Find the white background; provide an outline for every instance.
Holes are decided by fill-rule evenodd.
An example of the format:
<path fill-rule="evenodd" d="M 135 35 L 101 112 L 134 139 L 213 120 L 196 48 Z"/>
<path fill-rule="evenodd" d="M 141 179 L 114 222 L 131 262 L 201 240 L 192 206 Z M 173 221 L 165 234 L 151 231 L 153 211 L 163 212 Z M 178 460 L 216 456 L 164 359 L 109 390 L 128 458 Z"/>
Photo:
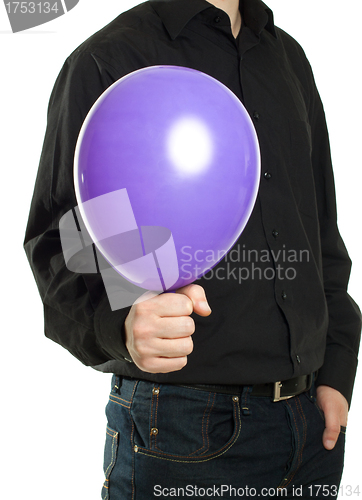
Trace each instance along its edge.
<path fill-rule="evenodd" d="M 51 500 L 98 499 L 103 479 L 102 465 L 105 424 L 104 408 L 108 399 L 110 377 L 85 367 L 63 349 L 43 336 L 42 305 L 22 245 L 30 202 L 45 129 L 47 104 L 54 81 L 66 57 L 84 40 L 122 12 L 139 2 L 132 0 L 80 0 L 79 4 L 67 14 L 49 23 L 25 32 L 12 35 L 4 7 L 0 5 L 1 103 L 0 138 L 1 192 L 0 200 L 2 232 L 0 249 L 2 266 L 1 331 L 1 449 L 2 459 L 0 489 L 2 498 Z M 269 0 L 268 4 L 274 11 L 275 22 L 300 42 L 311 62 L 325 107 L 330 132 L 337 190 L 340 229 L 354 264 L 349 291 L 356 301 L 362 305 L 360 244 L 361 186 L 361 121 L 360 22 L 362 11 L 360 0 Z M 348 427 L 345 469 L 342 484 L 362 487 L 359 458 L 362 441 L 360 418 L 362 407 L 362 372 L 357 377 Z"/>

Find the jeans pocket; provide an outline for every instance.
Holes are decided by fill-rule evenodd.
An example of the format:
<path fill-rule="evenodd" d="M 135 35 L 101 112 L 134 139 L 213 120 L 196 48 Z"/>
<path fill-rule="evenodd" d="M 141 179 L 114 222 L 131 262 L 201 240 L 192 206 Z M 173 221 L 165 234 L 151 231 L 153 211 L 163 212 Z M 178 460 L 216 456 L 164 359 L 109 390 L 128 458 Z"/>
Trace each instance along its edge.
<path fill-rule="evenodd" d="M 115 464 L 117 456 L 118 446 L 118 432 L 114 430 L 107 426 L 106 432 L 106 436 L 104 452 L 104 462 L 103 466 L 105 477 L 105 479 L 102 490 L 102 500 L 109 500 L 109 484 L 110 476 Z"/>
<path fill-rule="evenodd" d="M 212 459 L 226 452 L 238 438 L 240 431 L 240 407 L 237 399 L 231 396 L 177 386 L 165 385 L 160 385 L 154 388 L 147 411 L 144 405 L 144 401 L 138 402 L 136 396 L 133 402 L 131 412 L 135 430 L 134 437 L 134 442 L 137 452 L 164 459 L 188 462 L 200 462 Z"/>
<path fill-rule="evenodd" d="M 314 407 L 315 406 L 319 414 L 323 421 L 325 421 L 325 416 L 323 411 L 319 406 L 316 401 L 315 399 L 314 403 Z"/>
<path fill-rule="evenodd" d="M 301 397 L 306 397 L 309 402 L 313 405 L 322 421 L 325 422 L 325 418 L 323 410 L 320 408 L 317 402 L 316 396 L 316 392 L 314 384 L 313 384 L 312 388 L 308 391 L 302 394 Z"/>

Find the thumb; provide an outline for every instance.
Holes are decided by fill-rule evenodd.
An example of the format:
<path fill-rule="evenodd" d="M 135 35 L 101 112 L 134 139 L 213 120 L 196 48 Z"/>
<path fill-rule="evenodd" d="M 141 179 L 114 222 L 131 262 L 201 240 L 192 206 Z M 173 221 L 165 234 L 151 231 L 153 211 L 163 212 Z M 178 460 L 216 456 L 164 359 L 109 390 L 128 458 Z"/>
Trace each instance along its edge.
<path fill-rule="evenodd" d="M 199 285 L 191 284 L 176 290 L 176 293 L 181 293 L 185 295 L 192 301 L 193 305 L 193 311 L 201 316 L 207 316 L 211 314 L 211 309 L 207 301 L 204 289 Z"/>
<path fill-rule="evenodd" d="M 333 449 L 339 436 L 340 430 L 340 421 L 337 413 L 333 412 L 334 411 L 325 412 L 325 429 L 323 433 L 323 444 L 326 449 L 329 450 Z"/>

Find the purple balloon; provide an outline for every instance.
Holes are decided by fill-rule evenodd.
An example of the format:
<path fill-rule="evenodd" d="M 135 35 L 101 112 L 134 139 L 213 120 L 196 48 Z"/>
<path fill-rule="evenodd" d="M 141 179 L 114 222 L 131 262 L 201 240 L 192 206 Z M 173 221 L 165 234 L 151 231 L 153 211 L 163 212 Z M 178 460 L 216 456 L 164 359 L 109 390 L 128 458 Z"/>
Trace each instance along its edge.
<path fill-rule="evenodd" d="M 187 68 L 170 66 L 152 66 L 130 73 L 116 82 L 101 95 L 88 114 L 79 135 L 75 156 L 74 177 L 77 200 L 85 224 L 93 240 L 108 263 L 131 282 L 145 289 L 158 291 L 173 290 L 192 282 L 215 266 L 235 243 L 248 221 L 256 199 L 260 176 L 260 156 L 257 136 L 250 117 L 239 99 L 225 86 L 215 79 L 201 72 Z"/>

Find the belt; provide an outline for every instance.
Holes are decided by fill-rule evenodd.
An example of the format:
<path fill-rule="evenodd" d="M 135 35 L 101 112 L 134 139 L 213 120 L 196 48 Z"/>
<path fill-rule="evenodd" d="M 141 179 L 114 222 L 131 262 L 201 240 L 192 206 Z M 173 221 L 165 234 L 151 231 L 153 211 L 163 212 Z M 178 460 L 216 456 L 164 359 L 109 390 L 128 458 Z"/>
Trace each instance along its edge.
<path fill-rule="evenodd" d="M 311 374 L 300 376 L 283 381 L 279 381 L 272 383 L 256 384 L 250 385 L 252 389 L 250 393 L 250 397 L 270 397 L 274 403 L 275 402 L 288 399 L 307 391 L 311 388 L 313 380 L 314 373 Z M 183 387 L 225 394 L 240 394 L 245 386 L 243 385 L 221 385 L 199 384 L 178 384 Z"/>

